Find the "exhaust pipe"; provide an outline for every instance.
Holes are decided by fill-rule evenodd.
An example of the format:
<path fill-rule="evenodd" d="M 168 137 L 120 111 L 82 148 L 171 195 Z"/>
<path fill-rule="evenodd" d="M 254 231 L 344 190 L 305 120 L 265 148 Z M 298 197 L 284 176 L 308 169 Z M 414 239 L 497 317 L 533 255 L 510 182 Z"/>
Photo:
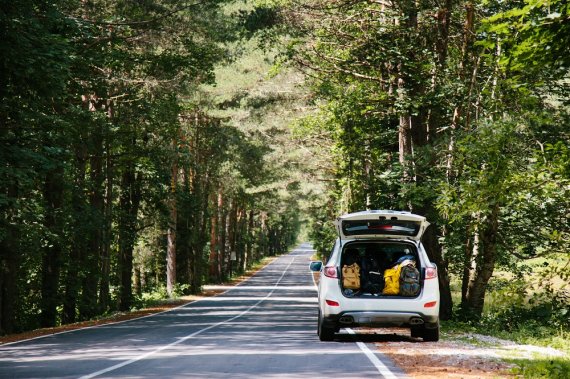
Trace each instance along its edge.
<path fill-rule="evenodd" d="M 339 320 L 340 323 L 345 324 L 351 324 L 355 321 L 354 320 L 352 316 L 341 316 Z"/>
<path fill-rule="evenodd" d="M 422 318 L 416 317 L 412 317 L 409 322 L 411 326 L 412 325 L 420 325 L 424 324 L 424 320 Z"/>

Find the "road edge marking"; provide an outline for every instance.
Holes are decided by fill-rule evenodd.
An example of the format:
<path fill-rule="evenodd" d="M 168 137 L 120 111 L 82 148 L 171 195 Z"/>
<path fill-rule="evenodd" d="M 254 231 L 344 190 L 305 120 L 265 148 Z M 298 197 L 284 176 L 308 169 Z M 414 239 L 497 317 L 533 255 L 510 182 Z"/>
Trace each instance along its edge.
<path fill-rule="evenodd" d="M 161 347 L 137 357 L 117 364 L 87 375 L 82 376 L 78 379 L 90 379 L 115 370 L 124 367 L 162 351 L 186 341 L 202 333 L 217 327 L 231 322 L 243 316 L 248 313 L 253 309 L 266 300 L 273 294 L 290 267 L 295 260 L 295 257 L 293 257 L 272 289 L 267 295 L 241 313 L 228 319 L 199 330 L 189 335 L 183 337 L 169 344 L 161 346 Z"/>
<path fill-rule="evenodd" d="M 367 357 L 376 368 L 383 377 L 387 379 L 396 379 L 399 377 L 394 373 L 377 357 L 375 353 L 368 348 L 365 343 L 358 341 L 355 342 L 360 349 Z M 346 328 L 347 332 L 352 335 L 357 335 L 351 328 Z"/>
<path fill-rule="evenodd" d="M 204 301 L 210 298 L 223 295 L 229 291 L 247 281 L 257 275 L 258 272 L 273 264 L 277 260 L 273 260 L 249 277 L 242 281 L 234 285 L 223 292 L 212 296 L 205 297 L 195 300 L 191 300 L 186 303 L 159 312 L 128 319 L 124 320 L 114 321 L 106 323 L 82 327 L 79 328 L 51 333 L 12 342 L 0 343 L 0 349 L 6 346 L 22 343 L 67 333 L 71 333 L 89 329 L 98 328 L 120 324 L 143 319 L 155 316 L 188 306 L 188 305 Z M 284 254 L 281 256 L 285 256 L 288 254 Z M 294 249 L 290 251 L 296 250 Z"/>
<path fill-rule="evenodd" d="M 379 359 L 373 351 L 368 348 L 365 343 L 356 341 L 356 345 L 364 354 L 368 359 L 374 366 L 383 377 L 387 379 L 397 379 L 398 377 Z M 319 290 L 319 286 L 318 286 L 312 271 L 309 271 L 313 280 L 313 284 L 318 295 Z M 348 333 L 352 335 L 357 335 L 351 328 L 345 328 Z"/>
<path fill-rule="evenodd" d="M 398 379 L 397 375 L 392 372 L 376 355 L 376 354 L 369 349 L 364 342 L 355 341 L 355 342 L 359 348 L 366 356 L 376 368 L 383 377 L 387 379 Z M 316 291 L 318 292 L 318 288 L 312 271 L 309 271 Z M 350 335 L 356 335 L 356 333 L 350 328 L 345 328 Z M 320 303 L 318 306 L 320 307 Z"/>

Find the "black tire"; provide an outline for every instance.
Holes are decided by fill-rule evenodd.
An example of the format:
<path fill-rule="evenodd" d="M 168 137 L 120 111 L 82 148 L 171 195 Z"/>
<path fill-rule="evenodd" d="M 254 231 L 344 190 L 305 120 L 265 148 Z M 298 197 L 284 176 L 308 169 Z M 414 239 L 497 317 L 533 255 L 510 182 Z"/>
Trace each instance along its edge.
<path fill-rule="evenodd" d="M 322 320 L 320 311 L 319 310 L 318 325 L 318 334 L 320 341 L 332 341 L 334 338 L 335 333 L 335 329 L 330 327 L 325 327 L 323 324 L 323 320 Z"/>
<path fill-rule="evenodd" d="M 423 336 L 423 327 L 413 326 L 410 328 L 411 333 L 411 337 L 415 338 L 419 338 Z"/>
<path fill-rule="evenodd" d="M 439 325 L 438 325 L 434 328 L 424 328 L 422 337 L 424 342 L 435 342 L 439 341 Z"/>

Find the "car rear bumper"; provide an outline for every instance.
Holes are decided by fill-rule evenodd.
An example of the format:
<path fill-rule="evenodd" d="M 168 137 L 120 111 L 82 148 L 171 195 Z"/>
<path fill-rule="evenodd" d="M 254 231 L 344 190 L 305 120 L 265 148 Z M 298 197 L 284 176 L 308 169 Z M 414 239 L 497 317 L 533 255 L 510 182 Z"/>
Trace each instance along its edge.
<path fill-rule="evenodd" d="M 400 326 L 407 327 L 423 325 L 431 325 L 439 323 L 438 316 L 429 315 L 413 312 L 399 312 L 377 311 L 349 311 L 334 315 L 330 315 L 323 320 L 326 325 L 338 327 L 363 326 L 387 327 Z"/>

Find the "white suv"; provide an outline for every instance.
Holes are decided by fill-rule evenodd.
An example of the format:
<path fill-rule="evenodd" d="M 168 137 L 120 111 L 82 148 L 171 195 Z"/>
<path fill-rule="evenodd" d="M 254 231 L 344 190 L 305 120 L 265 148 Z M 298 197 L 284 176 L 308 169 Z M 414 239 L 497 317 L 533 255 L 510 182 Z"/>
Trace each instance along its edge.
<path fill-rule="evenodd" d="M 439 291 L 436 265 L 429 261 L 425 250 L 420 240 L 429 224 L 425 217 L 402 211 L 371 210 L 343 215 L 335 221 L 339 237 L 336 241 L 328 261 L 324 267 L 322 262 L 318 261 L 311 262 L 311 271 L 320 271 L 319 298 L 318 334 L 321 341 L 332 340 L 341 327 L 369 326 L 374 327 L 410 327 L 412 337 L 422 337 L 424 341 L 439 341 Z"/>

